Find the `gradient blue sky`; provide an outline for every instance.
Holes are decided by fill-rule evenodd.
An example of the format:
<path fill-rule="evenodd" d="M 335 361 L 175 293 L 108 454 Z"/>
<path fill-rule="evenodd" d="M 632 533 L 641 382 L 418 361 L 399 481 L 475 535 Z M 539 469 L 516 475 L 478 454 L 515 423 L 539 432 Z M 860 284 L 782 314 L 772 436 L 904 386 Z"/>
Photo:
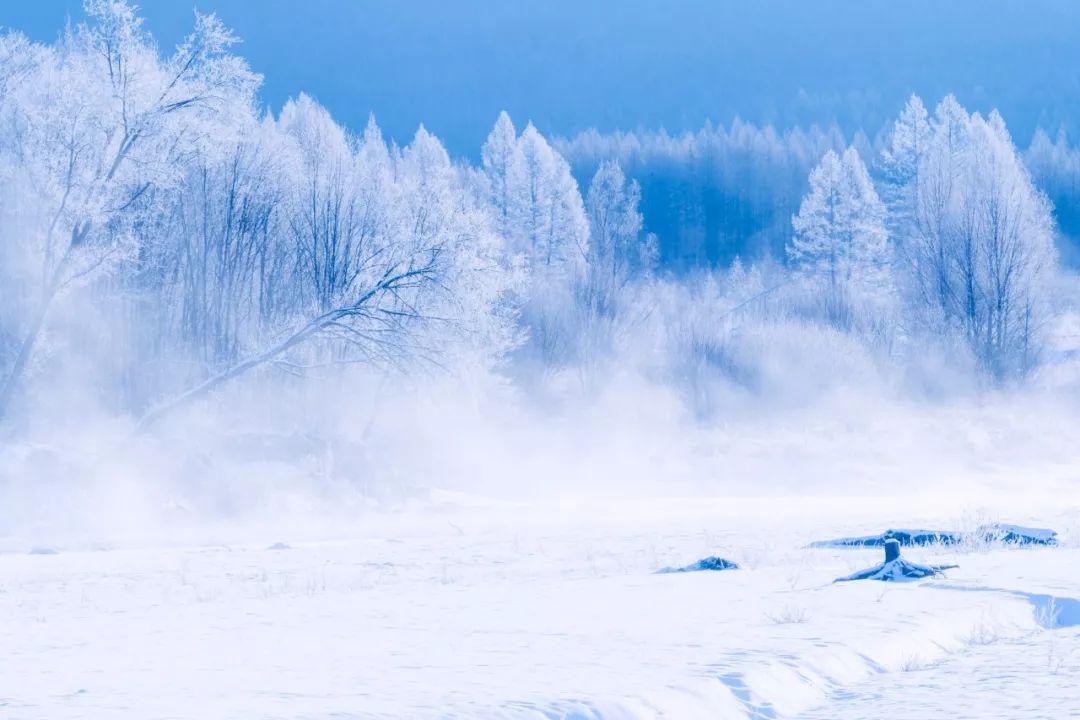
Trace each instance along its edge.
<path fill-rule="evenodd" d="M 339 120 L 359 130 L 371 111 L 391 137 L 406 141 L 422 121 L 456 153 L 474 155 L 499 110 L 507 108 L 518 123 L 531 118 L 544 132 L 567 135 L 594 126 L 602 130 L 665 126 L 672 131 L 698 127 L 708 118 L 725 123 L 735 116 L 782 125 L 837 121 L 846 129 L 862 126 L 874 133 L 914 90 L 932 102 L 951 89 L 971 109 L 1001 108 L 1019 143 L 1026 144 L 1035 126 L 1080 128 L 1080 2 L 1071 0 L 613 0 L 145 0 L 140 3 L 148 26 L 163 47 L 171 47 L 191 25 L 192 8 L 217 12 L 245 41 L 239 50 L 265 78 L 263 100 L 275 111 L 286 98 L 304 90 L 325 104 Z M 39 41 L 53 39 L 67 17 L 81 18 L 81 0 L 1 1 L 0 25 L 20 29 Z"/>

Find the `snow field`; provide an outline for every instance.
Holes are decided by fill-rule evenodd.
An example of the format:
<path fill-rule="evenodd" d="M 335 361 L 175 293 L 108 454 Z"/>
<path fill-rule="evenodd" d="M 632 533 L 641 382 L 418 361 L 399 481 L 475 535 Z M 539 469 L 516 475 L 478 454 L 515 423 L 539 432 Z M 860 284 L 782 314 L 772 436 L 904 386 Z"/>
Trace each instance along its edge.
<path fill-rule="evenodd" d="M 607 506 L 607 515 L 590 505 L 560 515 L 527 507 L 482 507 L 403 518 L 397 533 L 376 524 L 350 540 L 303 543 L 286 537 L 289 549 L 267 549 L 273 544 L 97 550 L 60 547 L 57 555 L 0 554 L 0 709 L 10 718 L 247 718 L 414 717 L 745 718 L 830 717 L 834 706 L 859 716 L 860 689 L 915 683 L 914 695 L 932 692 L 917 681 L 976 653 L 993 653 L 996 666 L 1020 669 L 1031 664 L 1031 646 L 1053 635 L 1058 669 L 1073 667 L 1080 613 L 1080 550 L 907 548 L 913 560 L 959 562 L 945 579 L 908 584 L 832 583 L 833 578 L 879 561 L 880 550 L 807 550 L 801 545 L 840 531 L 881 530 L 875 525 L 844 526 L 824 499 L 776 511 L 782 532 L 755 530 L 764 506 L 720 500 L 671 500 Z M 740 561 L 742 571 L 653 576 L 653 569 L 714 553 Z M 816 502 L 820 515 L 796 525 L 785 522 Z M 1058 693 L 1061 702 L 1077 699 L 1066 689 Z M 975 696 L 990 703 L 993 692 Z"/>

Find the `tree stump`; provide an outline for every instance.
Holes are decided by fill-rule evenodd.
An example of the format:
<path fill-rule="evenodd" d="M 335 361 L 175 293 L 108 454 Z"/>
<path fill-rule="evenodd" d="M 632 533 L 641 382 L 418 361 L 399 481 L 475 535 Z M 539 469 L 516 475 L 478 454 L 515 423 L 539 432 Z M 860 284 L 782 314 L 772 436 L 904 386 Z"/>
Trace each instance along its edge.
<path fill-rule="evenodd" d="M 898 539 L 887 539 L 884 543 L 885 561 L 880 565 L 837 579 L 836 582 L 842 582 L 865 579 L 892 582 L 908 581 L 926 578 L 941 574 L 944 570 L 955 568 L 955 565 L 941 565 L 933 566 L 916 564 L 901 558 L 900 543 Z"/>

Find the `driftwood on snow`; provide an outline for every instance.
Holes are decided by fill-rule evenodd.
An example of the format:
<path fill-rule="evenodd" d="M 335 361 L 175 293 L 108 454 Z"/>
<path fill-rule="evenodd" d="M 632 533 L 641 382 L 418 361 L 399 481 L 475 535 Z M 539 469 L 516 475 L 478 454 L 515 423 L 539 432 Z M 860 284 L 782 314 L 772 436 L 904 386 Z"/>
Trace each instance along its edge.
<path fill-rule="evenodd" d="M 736 569 L 739 567 L 735 562 L 714 556 L 710 556 L 702 559 L 692 564 L 680 567 L 665 567 L 655 572 L 658 574 L 681 573 L 687 572 L 708 571 L 716 571 Z"/>
<path fill-rule="evenodd" d="M 971 533 L 945 530 L 911 529 L 889 529 L 878 535 L 839 538 L 811 543 L 809 547 L 817 548 L 838 547 L 880 547 L 890 540 L 895 540 L 902 546 L 953 545 L 969 542 L 1000 543 L 1015 545 L 1057 545 L 1057 534 L 1053 530 L 1041 528 L 1030 528 L 1016 525 L 995 523 L 981 526 Z"/>

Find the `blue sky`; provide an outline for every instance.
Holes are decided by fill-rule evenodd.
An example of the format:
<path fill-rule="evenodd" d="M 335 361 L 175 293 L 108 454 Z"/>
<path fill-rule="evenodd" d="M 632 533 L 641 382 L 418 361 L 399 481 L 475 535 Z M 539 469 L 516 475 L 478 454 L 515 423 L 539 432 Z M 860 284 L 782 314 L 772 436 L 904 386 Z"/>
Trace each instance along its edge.
<path fill-rule="evenodd" d="M 360 129 L 371 111 L 391 137 L 406 141 L 421 121 L 445 140 L 455 154 L 474 154 L 500 108 L 509 110 L 517 122 L 532 118 L 543 132 L 566 135 L 593 126 L 603 130 L 664 126 L 673 130 L 699 127 L 707 118 L 725 123 L 735 116 L 782 125 L 837 121 L 848 130 L 861 125 L 876 131 L 913 90 L 932 102 L 951 89 L 971 109 L 1001 108 L 1019 142 L 1025 145 L 1036 124 L 1080 130 L 1080 3 L 1069 0 L 904 0 L 608 0 L 225 0 L 145 0 L 140 4 L 148 26 L 163 46 L 172 46 L 190 26 L 192 8 L 216 12 L 245 40 L 240 50 L 266 79 L 263 100 L 276 110 L 287 97 L 306 90 L 348 125 Z M 67 16 L 81 17 L 81 0 L 39 0 L 1 4 L 0 25 L 17 28 L 42 41 L 55 37 Z"/>

